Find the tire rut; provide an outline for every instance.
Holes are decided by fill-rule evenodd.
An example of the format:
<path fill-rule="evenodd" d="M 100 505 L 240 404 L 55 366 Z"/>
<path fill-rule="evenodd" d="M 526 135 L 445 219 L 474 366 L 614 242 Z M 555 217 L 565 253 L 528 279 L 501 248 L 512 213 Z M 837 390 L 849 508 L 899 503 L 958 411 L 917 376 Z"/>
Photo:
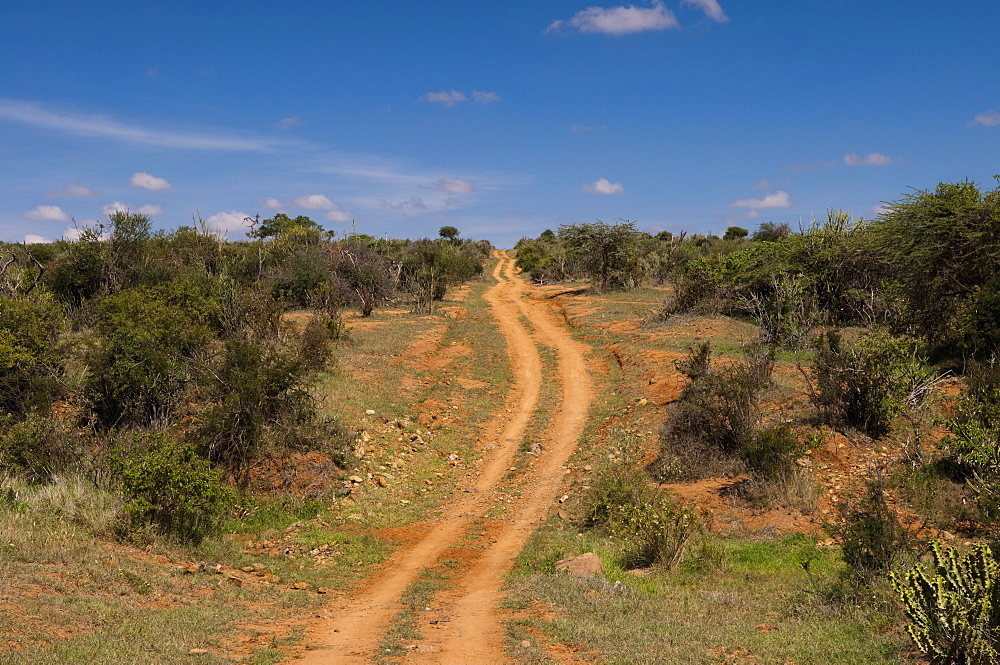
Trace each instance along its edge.
<path fill-rule="evenodd" d="M 365 591 L 330 610 L 337 615 L 309 634 L 302 665 L 370 664 L 393 617 L 401 608 L 399 601 L 406 587 L 437 561 L 445 549 L 460 542 L 474 515 L 481 515 L 493 505 L 492 489 L 501 482 L 519 448 L 525 430 L 538 405 L 542 379 L 542 363 L 536 341 L 520 320 L 522 316 L 531 322 L 537 336 L 556 349 L 562 397 L 546 433 L 547 444 L 540 459 L 529 469 L 530 481 L 515 509 L 491 529 L 494 544 L 455 577 L 454 590 L 439 595 L 435 603 L 446 607 L 452 620 L 435 633 L 435 654 L 409 653 L 406 662 L 459 663 L 503 663 L 504 632 L 496 612 L 500 597 L 502 578 L 557 494 L 562 478 L 561 467 L 566 463 L 585 424 L 590 402 L 590 380 L 586 370 L 583 345 L 575 342 L 543 303 L 526 301 L 524 282 L 514 274 L 513 260 L 504 252 L 496 253 L 500 260 L 492 273 L 498 282 L 485 294 L 508 345 L 508 355 L 516 378 L 505 412 L 483 427 L 485 432 L 497 432 L 493 453 L 484 459 L 473 490 L 448 503 L 427 534 L 418 541 L 398 550 L 369 582 Z"/>

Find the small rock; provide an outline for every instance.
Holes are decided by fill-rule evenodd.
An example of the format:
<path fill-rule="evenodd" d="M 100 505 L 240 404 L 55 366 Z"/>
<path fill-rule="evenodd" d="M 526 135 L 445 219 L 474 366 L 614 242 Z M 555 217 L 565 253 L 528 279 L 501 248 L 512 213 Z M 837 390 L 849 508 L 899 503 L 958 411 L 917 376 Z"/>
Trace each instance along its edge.
<path fill-rule="evenodd" d="M 523 640 L 519 645 L 523 648 L 527 648 L 531 647 L 532 644 L 530 640 Z"/>
<path fill-rule="evenodd" d="M 594 596 L 599 595 L 599 591 L 595 589 L 588 589 L 590 590 L 586 591 L 584 595 L 587 597 L 591 597 Z"/>
<path fill-rule="evenodd" d="M 317 594 L 327 594 L 328 590 L 323 587 L 321 587 L 316 590 Z"/>
<path fill-rule="evenodd" d="M 600 576 L 604 575 L 603 565 L 599 556 L 592 552 L 588 552 L 575 557 L 563 559 L 556 563 L 556 569 L 559 573 L 564 571 L 573 576 L 582 578 Z"/>
<path fill-rule="evenodd" d="M 567 511 L 563 510 L 559 510 L 557 514 L 559 518 L 565 520 L 569 518 L 569 514 Z"/>
<path fill-rule="evenodd" d="M 188 655 L 198 655 L 210 653 L 207 649 L 201 648 L 193 648 L 188 651 Z"/>
<path fill-rule="evenodd" d="M 348 480 L 352 483 L 355 484 L 360 484 L 364 482 L 364 480 L 362 477 L 355 475 L 351 475 Z"/>
<path fill-rule="evenodd" d="M 255 572 L 255 570 L 253 566 L 245 566 L 240 569 L 242 570 L 240 571 L 249 573 L 251 572 Z"/>
<path fill-rule="evenodd" d="M 309 588 L 310 584 L 306 582 L 298 582 L 294 584 L 293 583 L 292 588 L 298 590 L 305 590 Z"/>
<path fill-rule="evenodd" d="M 372 409 L 367 409 L 365 412 L 365 414 L 371 416 L 376 415 L 376 411 Z"/>
<path fill-rule="evenodd" d="M 380 475 L 376 477 L 376 483 L 381 487 L 386 487 L 388 486 L 388 482 L 385 477 Z"/>
<path fill-rule="evenodd" d="M 197 570 L 203 572 L 210 572 L 218 574 L 223 574 L 222 565 L 216 562 L 210 562 L 203 562 L 198 565 Z"/>

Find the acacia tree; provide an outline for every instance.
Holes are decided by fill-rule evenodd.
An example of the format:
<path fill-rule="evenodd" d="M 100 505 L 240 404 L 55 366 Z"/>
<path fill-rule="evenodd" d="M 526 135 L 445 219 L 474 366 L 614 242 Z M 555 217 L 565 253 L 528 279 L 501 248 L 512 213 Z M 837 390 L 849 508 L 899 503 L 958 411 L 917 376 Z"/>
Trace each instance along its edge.
<path fill-rule="evenodd" d="M 584 223 L 560 226 L 558 235 L 570 253 L 572 262 L 590 277 L 596 287 L 602 291 L 612 288 L 635 288 L 640 278 L 639 245 L 640 233 L 636 230 L 633 222 L 621 220 L 618 224 L 609 225 L 599 220 L 593 223 Z"/>

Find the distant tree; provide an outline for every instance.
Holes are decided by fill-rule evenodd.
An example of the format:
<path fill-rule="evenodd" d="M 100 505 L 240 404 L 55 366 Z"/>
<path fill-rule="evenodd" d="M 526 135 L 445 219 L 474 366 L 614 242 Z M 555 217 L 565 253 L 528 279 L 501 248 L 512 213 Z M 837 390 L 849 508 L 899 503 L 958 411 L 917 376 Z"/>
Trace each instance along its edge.
<path fill-rule="evenodd" d="M 729 226 L 723 237 L 724 240 L 738 240 L 747 237 L 749 233 L 749 230 L 736 226 Z"/>
<path fill-rule="evenodd" d="M 619 224 L 610 225 L 598 220 L 597 222 L 566 225 L 560 226 L 559 237 L 572 255 L 572 259 L 592 280 L 595 286 L 602 291 L 611 288 L 633 288 L 641 278 L 638 251 L 639 233 L 632 222 L 622 220 Z"/>
<path fill-rule="evenodd" d="M 759 225 L 757 229 L 751 236 L 751 240 L 756 242 L 771 241 L 776 241 L 791 234 L 791 229 L 787 223 L 777 224 L 770 222 L 766 222 Z"/>
<path fill-rule="evenodd" d="M 315 230 L 321 233 L 325 230 L 308 216 L 299 215 L 293 219 L 284 213 L 278 213 L 273 217 L 265 220 L 248 233 L 248 237 L 259 239 L 274 237 L 286 233 L 307 230 Z"/>
<path fill-rule="evenodd" d="M 453 226 L 442 226 L 439 230 L 439 235 L 440 237 L 453 242 L 457 241 L 460 234 L 459 230 Z"/>

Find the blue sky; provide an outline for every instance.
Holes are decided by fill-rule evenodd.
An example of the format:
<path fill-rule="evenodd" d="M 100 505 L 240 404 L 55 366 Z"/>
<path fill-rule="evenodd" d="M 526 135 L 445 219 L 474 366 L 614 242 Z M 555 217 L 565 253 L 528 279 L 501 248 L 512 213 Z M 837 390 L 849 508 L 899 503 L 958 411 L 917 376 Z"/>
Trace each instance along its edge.
<path fill-rule="evenodd" d="M 330 230 L 402 237 L 434 236 L 443 224 L 503 246 L 569 222 L 629 220 L 645 231 L 723 232 L 730 224 L 752 229 L 762 222 L 806 222 L 832 208 L 871 218 L 882 203 L 944 181 L 973 180 L 990 189 L 1000 168 L 1000 3 L 990 0 L 957 3 L 854 0 L 667 0 L 626 4 L 590 1 L 418 2 L 73 2 L 0 0 L 0 240 L 67 238 L 119 207 L 149 213 L 157 228 L 173 229 L 200 217 L 238 239 L 245 215 L 307 214 Z"/>

